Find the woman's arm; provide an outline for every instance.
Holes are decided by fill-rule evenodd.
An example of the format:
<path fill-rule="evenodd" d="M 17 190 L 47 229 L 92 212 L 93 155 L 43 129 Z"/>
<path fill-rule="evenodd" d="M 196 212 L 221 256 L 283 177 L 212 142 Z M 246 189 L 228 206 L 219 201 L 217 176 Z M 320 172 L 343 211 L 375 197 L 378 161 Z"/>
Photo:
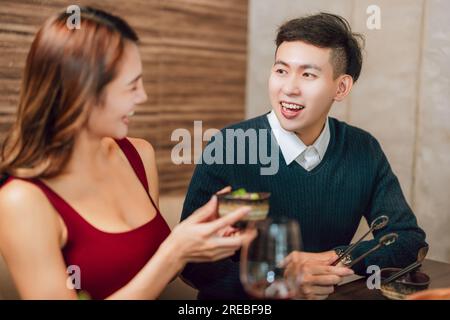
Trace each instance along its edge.
<path fill-rule="evenodd" d="M 251 210 L 247 207 L 243 207 L 219 219 L 211 220 L 216 217 L 217 197 L 213 197 L 206 205 L 200 208 L 187 219 L 175 227 L 170 235 L 161 245 L 157 252 L 141 271 L 124 287 L 110 297 L 112 299 L 155 299 L 176 274 L 184 267 L 187 262 L 209 262 L 223 259 L 232 255 L 246 242 L 251 241 L 256 234 L 249 231 L 233 237 L 223 237 L 217 236 L 218 232 L 224 228 L 233 224 L 241 219 Z"/>
<path fill-rule="evenodd" d="M 16 180 L 3 187 L 0 192 L 0 250 L 4 257 L 21 297 L 25 299 L 77 299 L 76 292 L 67 285 L 69 279 L 61 252 L 61 235 L 62 229 L 56 212 L 38 188 L 29 183 Z M 157 297 L 172 278 L 188 262 L 196 262 L 215 261 L 231 255 L 253 235 L 243 234 L 239 236 L 226 238 L 217 236 L 217 232 L 241 219 L 250 209 L 243 208 L 222 218 L 211 221 L 216 215 L 217 200 L 215 196 L 208 204 L 199 209 L 188 219 L 174 228 L 170 236 L 165 240 L 156 253 L 136 276 L 126 285 L 110 296 L 109 299 L 153 299 Z"/>
<path fill-rule="evenodd" d="M 35 186 L 25 181 L 13 180 L 0 190 L 0 251 L 4 258 L 20 295 L 24 299 L 77 299 L 76 291 L 67 286 L 68 275 L 60 247 L 62 229 L 59 223 L 57 214 L 42 192 Z"/>

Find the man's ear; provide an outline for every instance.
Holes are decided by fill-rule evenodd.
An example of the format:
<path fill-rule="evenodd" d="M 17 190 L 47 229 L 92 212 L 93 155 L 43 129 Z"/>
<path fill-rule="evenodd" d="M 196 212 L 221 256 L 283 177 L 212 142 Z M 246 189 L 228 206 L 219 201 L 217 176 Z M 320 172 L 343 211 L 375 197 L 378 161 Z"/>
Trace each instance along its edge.
<path fill-rule="evenodd" d="M 350 75 L 346 74 L 339 76 L 338 80 L 337 78 L 338 83 L 336 95 L 335 94 L 334 100 L 338 102 L 342 101 L 350 92 L 352 88 L 353 84 L 353 79 Z"/>

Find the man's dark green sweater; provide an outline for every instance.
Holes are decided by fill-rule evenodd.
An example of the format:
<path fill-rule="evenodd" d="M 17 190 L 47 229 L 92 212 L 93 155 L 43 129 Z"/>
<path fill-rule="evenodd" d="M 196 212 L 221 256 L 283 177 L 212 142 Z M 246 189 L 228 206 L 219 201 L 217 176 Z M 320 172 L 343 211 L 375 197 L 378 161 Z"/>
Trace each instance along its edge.
<path fill-rule="evenodd" d="M 399 237 L 396 243 L 378 250 L 352 268 L 359 274 L 365 275 L 367 266 L 374 265 L 381 267 L 403 267 L 415 261 L 419 248 L 425 246 L 425 233 L 418 227 L 416 219 L 403 195 L 397 178 L 393 172 L 377 140 L 367 132 L 339 121 L 329 117 L 330 141 L 323 159 L 318 166 L 308 172 L 295 161 L 287 166 L 280 150 L 278 154 L 279 168 L 275 175 L 261 175 L 262 164 L 249 164 L 249 154 L 246 155 L 246 164 L 198 164 L 193 175 L 183 207 L 182 220 L 206 203 L 215 192 L 229 185 L 234 189 L 243 188 L 250 192 L 266 191 L 271 193 L 269 217 L 284 216 L 298 220 L 301 230 L 303 250 L 307 252 L 322 252 L 348 246 L 354 235 L 363 215 L 369 224 L 379 215 L 387 215 L 390 220 L 387 227 L 374 233 L 374 240 L 363 241 L 351 255 L 356 257 L 377 244 L 380 237 L 391 232 L 396 232 Z M 239 281 L 239 262 L 234 259 L 227 259 L 213 263 L 188 264 L 182 273 L 183 277 L 194 285 L 199 291 L 199 299 L 238 299 L 247 297 Z M 253 129 L 272 132 L 266 115 L 264 115 L 231 126 L 222 130 L 224 159 L 226 163 L 226 154 L 232 152 L 227 145 L 237 147 L 237 139 L 232 145 L 226 142 L 225 129 Z M 251 149 L 247 138 L 245 148 L 247 152 Z M 268 151 L 271 146 L 271 139 L 267 139 Z M 214 137 L 210 143 L 220 143 Z"/>

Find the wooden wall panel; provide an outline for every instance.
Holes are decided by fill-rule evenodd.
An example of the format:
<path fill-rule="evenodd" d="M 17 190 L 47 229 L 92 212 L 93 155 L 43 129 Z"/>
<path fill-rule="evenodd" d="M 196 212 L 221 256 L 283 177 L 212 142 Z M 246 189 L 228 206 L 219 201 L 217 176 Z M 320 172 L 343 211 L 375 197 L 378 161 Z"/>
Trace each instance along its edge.
<path fill-rule="evenodd" d="M 21 77 L 27 52 L 35 33 L 46 18 L 52 14 L 59 12 L 71 4 L 90 5 L 109 11 L 126 19 L 136 30 L 141 40 L 140 47 L 144 70 L 144 81 L 149 100 L 143 105 L 139 106 L 130 126 L 130 136 L 145 138 L 155 146 L 159 170 L 161 193 L 185 193 L 194 165 L 174 165 L 170 157 L 171 149 L 178 142 L 172 142 L 170 138 L 173 131 L 177 128 L 185 128 L 193 132 L 193 121 L 203 120 L 203 130 L 213 127 L 219 128 L 244 118 L 247 32 L 247 0 L 183 0 L 77 1 L 49 0 L 44 1 L 32 0 L 2 0 L 0 12 L 0 142 L 4 137 L 6 132 L 14 120 L 18 97 Z"/>
<path fill-rule="evenodd" d="M 160 147 L 161 189 L 165 191 L 185 189 L 185 180 L 189 180 L 193 166 L 181 165 L 174 168 L 170 158 L 170 152 L 175 143 L 169 140 L 173 128 L 185 128 L 190 130 L 193 137 L 193 121 L 202 119 L 203 131 L 211 127 L 220 128 L 227 124 L 244 119 L 247 25 L 247 1 L 235 0 L 224 1 L 220 0 L 166 0 L 161 2 L 162 18 L 160 34 L 164 50 L 160 58 L 160 100 L 161 111 L 160 118 L 168 125 L 161 128 L 159 137 Z"/>

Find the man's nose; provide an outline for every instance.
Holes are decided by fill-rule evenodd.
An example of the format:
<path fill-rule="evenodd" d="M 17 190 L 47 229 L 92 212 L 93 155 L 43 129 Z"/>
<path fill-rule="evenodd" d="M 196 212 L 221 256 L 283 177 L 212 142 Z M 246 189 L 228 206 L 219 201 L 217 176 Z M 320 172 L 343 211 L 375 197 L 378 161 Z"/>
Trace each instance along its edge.
<path fill-rule="evenodd" d="M 294 95 L 300 95 L 301 93 L 300 87 L 299 80 L 296 75 L 293 75 L 287 79 L 283 87 L 283 92 L 284 94 L 289 96 Z"/>

